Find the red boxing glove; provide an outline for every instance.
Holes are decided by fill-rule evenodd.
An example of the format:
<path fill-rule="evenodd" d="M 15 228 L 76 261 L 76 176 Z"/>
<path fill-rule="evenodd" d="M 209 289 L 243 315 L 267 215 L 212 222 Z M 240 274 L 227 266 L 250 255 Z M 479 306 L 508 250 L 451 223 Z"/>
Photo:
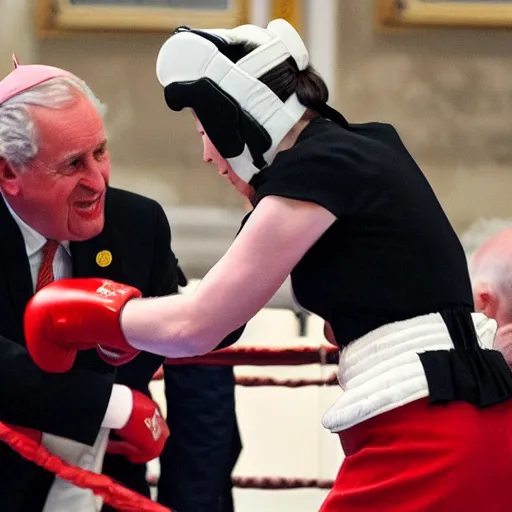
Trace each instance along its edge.
<path fill-rule="evenodd" d="M 97 348 L 100 356 L 109 363 L 115 365 L 123 364 L 133 359 L 140 352 L 126 343 L 119 322 L 119 316 L 124 305 L 131 299 L 142 295 L 140 291 L 130 286 L 99 278 L 84 278 L 82 279 L 66 279 L 55 281 L 44 287 L 31 298 L 25 310 L 24 323 L 26 346 L 34 362 L 43 370 L 53 373 L 62 373 L 70 370 L 74 363 L 78 350 Z"/>
<path fill-rule="evenodd" d="M 146 463 L 160 456 L 161 453 L 170 434 L 168 427 L 160 412 L 158 405 L 152 400 L 143 394 L 139 392 L 132 390 L 133 400 L 133 407 L 131 415 L 126 425 L 121 429 L 114 431 L 124 440 L 110 440 L 107 449 L 107 453 L 122 455 L 133 463 Z"/>

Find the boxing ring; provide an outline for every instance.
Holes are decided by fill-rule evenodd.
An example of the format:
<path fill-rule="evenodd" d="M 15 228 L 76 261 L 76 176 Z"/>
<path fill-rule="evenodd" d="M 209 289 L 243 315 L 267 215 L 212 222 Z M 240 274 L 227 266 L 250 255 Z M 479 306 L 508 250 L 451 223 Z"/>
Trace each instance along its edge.
<path fill-rule="evenodd" d="M 330 345 L 320 345 L 316 347 L 306 346 L 290 348 L 234 347 L 199 357 L 167 360 L 165 364 L 170 365 L 194 364 L 209 365 L 246 366 L 297 366 L 318 364 L 322 366 L 338 365 L 339 350 L 335 347 Z M 234 488 L 270 490 L 301 489 L 311 488 L 324 489 L 330 489 L 333 484 L 332 480 L 305 478 L 234 476 L 233 481 Z M 295 389 L 311 386 L 339 386 L 336 373 L 334 370 L 328 378 L 295 378 L 279 379 L 271 377 L 251 376 L 236 376 L 235 386 L 250 388 L 267 387 L 279 387 Z M 158 477 L 150 472 L 148 479 L 150 485 L 156 486 L 158 482 Z M 154 380 L 163 380 L 163 368 L 154 375 Z"/>
<path fill-rule="evenodd" d="M 335 347 L 324 343 L 313 346 L 307 345 L 291 347 L 270 347 L 236 346 L 198 357 L 166 360 L 165 365 L 182 365 L 187 364 L 265 367 L 280 366 L 298 367 L 304 365 L 319 365 L 323 368 L 333 367 L 331 374 L 324 378 L 280 378 L 256 376 L 236 376 L 236 386 L 244 388 L 259 388 L 266 387 L 296 389 L 308 387 L 325 387 L 338 386 L 334 365 L 338 364 L 339 350 Z M 107 503 L 122 512 L 172 512 L 167 508 L 120 485 L 105 475 L 100 475 L 68 464 L 55 455 L 51 454 L 41 445 L 25 434 L 0 423 L 0 439 L 24 457 L 79 487 L 90 489 Z M 233 476 L 233 487 L 243 489 L 274 490 L 307 489 L 330 489 L 333 484 L 332 480 L 316 478 L 291 478 L 275 476 L 247 476 Z M 147 478 L 150 485 L 154 487 L 158 484 L 158 474 L 148 472 Z M 163 380 L 163 367 L 153 376 L 153 383 Z"/>

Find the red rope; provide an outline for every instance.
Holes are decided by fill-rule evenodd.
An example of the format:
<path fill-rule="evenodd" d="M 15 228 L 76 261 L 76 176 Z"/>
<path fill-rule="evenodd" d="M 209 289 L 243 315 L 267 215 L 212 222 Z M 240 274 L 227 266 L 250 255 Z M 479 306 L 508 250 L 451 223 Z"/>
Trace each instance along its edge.
<path fill-rule="evenodd" d="M 299 478 L 269 477 L 234 477 L 233 482 L 234 486 L 239 488 L 262 489 L 270 489 L 274 490 L 281 489 L 316 488 L 323 489 L 329 489 L 333 487 L 334 482 L 330 480 L 311 479 Z"/>
<path fill-rule="evenodd" d="M 232 480 L 233 486 L 237 488 L 254 489 L 263 489 L 270 490 L 291 489 L 308 488 L 331 489 L 334 483 L 332 480 L 297 478 L 273 477 L 234 477 Z M 158 484 L 158 477 L 155 475 L 149 475 L 147 480 L 149 484 L 154 487 Z"/>
<path fill-rule="evenodd" d="M 265 387 L 269 386 L 276 387 L 281 387 L 296 388 L 310 386 L 338 386 L 337 374 L 334 374 L 325 379 L 276 379 L 268 377 L 256 377 L 241 376 L 237 377 L 235 381 L 236 385 L 244 387 Z M 161 366 L 154 375 L 152 380 L 162 380 L 164 376 L 163 369 Z"/>
<path fill-rule="evenodd" d="M 10 428 L 4 424 L 0 423 L 0 439 L 6 443 L 9 447 L 26 459 L 55 474 L 60 478 L 67 481 L 80 488 L 90 489 L 104 500 L 104 502 L 121 512 L 171 512 L 169 509 L 149 499 L 121 486 L 105 475 L 101 475 L 70 465 L 55 455 L 51 454 L 47 449 L 31 438 Z"/>
<path fill-rule="evenodd" d="M 209 353 L 203 356 L 192 357 L 188 358 L 167 359 L 165 364 L 174 365 L 192 364 L 213 365 L 222 365 L 235 366 L 239 365 L 256 366 L 291 366 L 311 364 L 338 364 L 339 352 L 339 348 L 332 346 L 323 345 L 316 347 L 309 346 L 292 348 L 272 348 L 250 347 L 228 348 Z"/>
<path fill-rule="evenodd" d="M 21 456 L 78 487 L 91 490 L 107 504 L 122 512 L 171 512 L 169 509 L 118 484 L 105 475 L 100 475 L 71 465 L 51 453 L 33 439 L 0 422 L 0 439 Z M 262 366 L 291 366 L 311 364 L 338 364 L 339 349 L 333 346 L 308 347 L 293 348 L 263 348 L 245 347 L 224 349 L 198 357 L 174 359 L 167 359 L 165 364 L 174 365 L 193 364 L 234 366 L 239 365 Z M 279 477 L 234 477 L 233 482 L 234 487 L 261 489 L 285 489 L 312 488 L 331 489 L 333 481 L 314 479 L 290 479 Z M 280 386 L 294 388 L 313 385 L 337 385 L 337 379 L 335 374 L 327 379 L 293 379 L 279 380 L 271 378 L 251 377 L 237 377 L 237 384 L 245 387 L 270 386 Z M 158 380 L 163 379 L 163 367 L 155 373 L 153 379 Z M 151 474 L 147 481 L 154 487 L 159 479 Z"/>
<path fill-rule="evenodd" d="M 292 388 L 296 388 L 310 386 L 338 386 L 337 374 L 333 374 L 332 376 L 326 379 L 281 379 L 281 380 L 268 377 L 238 377 L 236 380 L 236 384 L 243 387 L 256 387 L 275 386 Z"/>

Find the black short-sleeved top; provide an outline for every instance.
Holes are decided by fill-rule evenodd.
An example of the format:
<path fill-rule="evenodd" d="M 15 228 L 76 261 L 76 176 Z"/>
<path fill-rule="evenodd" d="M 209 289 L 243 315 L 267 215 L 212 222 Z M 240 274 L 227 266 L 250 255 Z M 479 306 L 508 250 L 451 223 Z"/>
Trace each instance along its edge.
<path fill-rule="evenodd" d="M 342 346 L 384 324 L 453 307 L 473 308 L 472 293 L 465 255 L 460 242 L 427 180 L 403 144 L 397 132 L 391 125 L 378 123 L 340 125 L 319 116 L 310 122 L 291 149 L 278 153 L 272 165 L 258 174 L 251 182 L 256 191 L 254 207 L 266 196 L 278 196 L 317 203 L 334 214 L 337 220 L 307 253 L 291 273 L 293 289 L 299 304 L 331 323 L 338 344 Z"/>

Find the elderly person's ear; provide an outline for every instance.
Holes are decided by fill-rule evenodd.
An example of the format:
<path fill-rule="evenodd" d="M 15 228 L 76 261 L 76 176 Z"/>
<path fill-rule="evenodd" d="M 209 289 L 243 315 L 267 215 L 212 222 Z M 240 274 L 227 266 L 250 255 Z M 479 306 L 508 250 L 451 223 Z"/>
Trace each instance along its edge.
<path fill-rule="evenodd" d="M 13 169 L 11 165 L 6 159 L 0 158 L 0 191 L 8 195 L 14 196 L 19 193 L 18 179 L 18 175 Z"/>
<path fill-rule="evenodd" d="M 478 282 L 473 287 L 473 294 L 475 309 L 474 311 L 484 313 L 489 318 L 495 318 L 499 307 L 499 297 L 498 295 L 490 284 L 485 282 Z"/>

